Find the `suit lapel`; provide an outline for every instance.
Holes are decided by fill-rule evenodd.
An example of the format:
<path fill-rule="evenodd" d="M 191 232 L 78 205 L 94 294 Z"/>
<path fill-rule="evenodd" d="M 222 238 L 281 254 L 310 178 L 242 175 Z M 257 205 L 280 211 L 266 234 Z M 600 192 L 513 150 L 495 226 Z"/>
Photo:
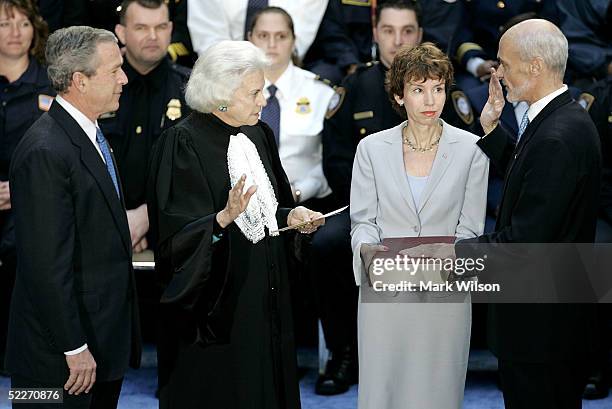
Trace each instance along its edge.
<path fill-rule="evenodd" d="M 415 216 L 417 216 L 417 210 L 415 204 L 406 175 L 403 157 L 403 147 L 401 131 L 406 123 L 403 123 L 397 127 L 397 132 L 393 132 L 387 139 L 388 147 L 385 157 L 390 170 L 391 175 L 393 175 L 394 185 L 398 187 L 400 194 Z"/>
<path fill-rule="evenodd" d="M 70 138 L 73 144 L 80 149 L 81 159 L 82 163 L 96 181 L 102 193 L 114 219 L 117 229 L 120 231 L 122 240 L 128 254 L 131 254 L 131 239 L 125 211 L 122 199 L 118 198 L 114 185 L 105 164 L 89 138 L 75 120 L 55 101 L 51 106 L 49 113 L 65 131 Z"/>
<path fill-rule="evenodd" d="M 529 142 L 534 136 L 540 125 L 545 121 L 548 116 L 562 106 L 570 103 L 572 99 L 568 90 L 554 99 L 549 103 L 544 108 L 536 117 L 533 122 L 530 122 L 517 145 L 505 176 L 501 207 L 504 206 L 506 199 L 506 195 L 511 175 L 518 158 L 524 150 Z M 498 217 L 496 224 L 496 229 L 499 228 L 500 219 Z"/>
<path fill-rule="evenodd" d="M 448 125 L 443 122 L 443 129 L 437 152 L 433 162 L 431 171 L 424 189 L 418 209 L 419 214 L 429 198 L 443 177 L 453 159 L 454 154 L 452 146 L 456 141 L 455 137 L 452 134 L 448 132 Z"/>

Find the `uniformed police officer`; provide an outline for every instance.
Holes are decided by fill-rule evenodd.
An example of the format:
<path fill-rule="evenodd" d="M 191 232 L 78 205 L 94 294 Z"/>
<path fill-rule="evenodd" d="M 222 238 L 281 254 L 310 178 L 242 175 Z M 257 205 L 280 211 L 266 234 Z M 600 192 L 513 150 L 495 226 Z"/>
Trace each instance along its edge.
<path fill-rule="evenodd" d="M 15 275 L 15 251 L 13 221 L 11 210 L 11 202 L 8 170 L 12 153 L 26 131 L 41 114 L 48 110 L 55 94 L 50 85 L 44 65 L 44 52 L 47 35 L 47 25 L 39 14 L 36 7 L 26 0 L 0 0 L 0 222 L 0 370 L 2 369 L 7 330 L 8 308 Z"/>
<path fill-rule="evenodd" d="M 347 77 L 337 91 L 339 101 L 328 114 L 323 133 L 323 167 L 325 175 L 338 202 L 338 206 L 349 204 L 352 166 L 357 144 L 365 136 L 400 124 L 403 120 L 393 108 L 385 90 L 385 74 L 400 46 L 416 46 L 422 41 L 421 14 L 419 4 L 409 0 L 390 0 L 378 5 L 375 14 L 376 25 L 373 30 L 373 37 L 378 46 L 380 62 L 372 62 L 359 67 L 355 73 Z M 336 354 L 332 349 L 332 355 L 325 374 L 317 384 L 319 392 L 345 390 L 355 377 L 356 366 L 356 316 L 357 290 L 352 273 L 350 238 L 350 223 L 348 211 L 341 215 L 328 219 L 313 238 L 312 248 L 320 257 L 313 257 L 314 271 L 320 273 L 314 280 L 320 287 L 319 292 L 324 300 L 325 311 L 322 317 L 322 325 L 327 343 L 338 349 Z M 465 96 L 460 90 L 452 90 L 443 114 L 444 120 L 452 125 L 470 129 L 474 122 L 473 114 Z M 344 281 L 340 284 L 328 285 L 328 271 L 333 271 Z"/>
<path fill-rule="evenodd" d="M 153 145 L 163 130 L 177 123 L 187 112 L 182 89 L 188 78 L 189 70 L 169 62 L 167 48 L 170 42 L 172 28 L 166 4 L 161 0 L 126 0 L 121 4 L 120 23 L 115 28 L 116 35 L 125 46 L 125 59 L 123 67 L 129 82 L 124 88 L 120 100 L 120 107 L 118 111 L 105 114 L 99 120 L 100 127 L 113 148 L 123 186 L 134 252 L 141 252 L 149 247 L 146 235 L 149 226 L 145 198 L 145 186 L 149 153 Z"/>
<path fill-rule="evenodd" d="M 570 0 L 558 0 L 558 5 L 561 18 L 561 29 L 569 41 L 568 70 L 572 82 L 578 85 L 592 82 L 592 80 L 604 79 L 608 75 L 612 75 L 612 0 L 584 0 L 580 1 Z"/>
<path fill-rule="evenodd" d="M 588 111 L 599 132 L 602 151 L 602 184 L 600 194 L 600 203 L 595 242 L 601 243 L 612 243 L 612 74 L 608 77 L 595 83 L 585 92 L 581 94 L 577 101 Z M 608 304 L 599 304 L 597 308 L 600 343 L 594 369 L 589 378 L 583 397 L 587 399 L 600 399 L 608 396 L 611 382 L 610 353 L 612 346 L 612 307 Z"/>
<path fill-rule="evenodd" d="M 505 24 L 514 17 L 526 13 L 535 13 L 540 17 L 551 21 L 557 24 L 559 19 L 556 0 L 460 0 L 462 8 L 462 24 L 459 25 L 452 42 L 450 55 L 454 57 L 460 68 L 455 76 L 456 82 L 462 89 L 466 90 L 479 85 L 480 79 L 487 78 L 490 73 L 490 68 L 496 66 L 498 41 Z"/>

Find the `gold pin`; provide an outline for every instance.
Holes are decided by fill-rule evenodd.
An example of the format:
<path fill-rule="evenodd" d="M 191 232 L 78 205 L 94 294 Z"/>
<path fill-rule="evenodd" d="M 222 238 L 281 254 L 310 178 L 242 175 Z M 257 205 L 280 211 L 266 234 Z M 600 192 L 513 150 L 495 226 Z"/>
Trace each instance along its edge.
<path fill-rule="evenodd" d="M 137 126 L 136 129 L 136 134 L 138 134 L 138 135 L 142 133 L 142 128 L 141 126 Z"/>
<path fill-rule="evenodd" d="M 365 128 L 361 128 L 359 131 L 359 132 L 361 135 L 365 135 L 366 134 L 366 130 Z"/>
<path fill-rule="evenodd" d="M 505 8 L 505 3 L 502 1 L 498 1 L 497 6 L 497 7 L 501 9 Z"/>
<path fill-rule="evenodd" d="M 297 100 L 295 112 L 299 114 L 307 114 L 311 112 L 310 102 L 308 98 L 306 97 L 302 97 Z"/>

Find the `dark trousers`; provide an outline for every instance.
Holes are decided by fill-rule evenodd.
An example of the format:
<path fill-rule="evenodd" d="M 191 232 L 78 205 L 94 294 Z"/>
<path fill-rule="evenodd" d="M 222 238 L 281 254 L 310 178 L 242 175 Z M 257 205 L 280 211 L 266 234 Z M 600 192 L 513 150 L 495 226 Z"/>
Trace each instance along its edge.
<path fill-rule="evenodd" d="M 309 261 L 309 267 L 318 314 L 320 318 L 327 347 L 331 350 L 349 345 L 356 346 L 358 288 L 355 283 L 352 267 L 352 252 L 350 244 L 350 219 L 348 209 L 343 212 L 326 220 L 326 224 L 315 233 L 312 239 Z"/>
<path fill-rule="evenodd" d="M 4 367 L 4 361 L 7 337 L 8 329 L 9 310 L 10 310 L 11 295 L 15 281 L 15 261 L 13 256 L 2 256 L 0 259 L 1 264 L 0 267 L 0 369 Z"/>
<path fill-rule="evenodd" d="M 582 362 L 572 363 L 568 362 L 548 363 L 543 364 L 523 363 L 499 359 L 499 371 L 504 400 L 505 409 L 582 409 L 582 394 L 587 380 L 587 365 Z"/>
<path fill-rule="evenodd" d="M 82 393 L 79 395 L 70 395 L 64 391 L 62 404 L 46 403 L 25 403 L 13 404 L 13 408 L 18 409 L 116 409 L 117 407 L 123 379 L 112 381 L 96 382 L 88 394 Z M 11 378 L 11 388 L 62 388 L 63 391 L 63 385 L 57 385 L 49 383 L 33 381 L 14 374 Z"/>

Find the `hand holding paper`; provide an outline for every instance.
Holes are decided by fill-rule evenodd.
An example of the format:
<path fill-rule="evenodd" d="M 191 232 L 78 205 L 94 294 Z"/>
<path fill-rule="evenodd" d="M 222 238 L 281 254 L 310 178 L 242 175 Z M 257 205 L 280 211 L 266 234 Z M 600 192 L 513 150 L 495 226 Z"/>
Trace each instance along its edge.
<path fill-rule="evenodd" d="M 287 222 L 288 226 L 272 232 L 273 233 L 296 229 L 303 233 L 307 234 L 316 231 L 319 226 L 325 224 L 325 218 L 338 214 L 349 207 L 347 206 L 323 215 L 319 212 L 315 212 L 299 205 L 289 213 Z M 310 213 L 304 213 L 304 211 L 308 212 Z"/>

